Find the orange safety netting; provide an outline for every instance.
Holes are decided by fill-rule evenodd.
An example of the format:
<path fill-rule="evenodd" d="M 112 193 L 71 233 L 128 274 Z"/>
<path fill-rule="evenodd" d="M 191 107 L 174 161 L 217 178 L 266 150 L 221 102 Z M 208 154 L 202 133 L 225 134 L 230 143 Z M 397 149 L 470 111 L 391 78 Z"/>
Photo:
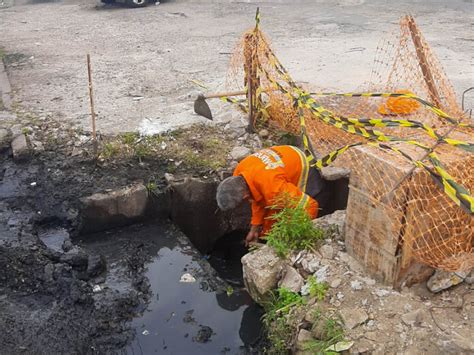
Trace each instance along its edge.
<path fill-rule="evenodd" d="M 390 216 L 390 225 L 386 227 L 397 237 L 399 245 L 415 259 L 436 268 L 452 271 L 465 270 L 474 266 L 473 244 L 474 240 L 474 200 L 471 195 L 474 190 L 474 130 L 471 119 L 464 114 L 457 102 L 453 88 L 436 57 L 411 16 L 402 17 L 399 31 L 378 47 L 370 80 L 364 86 L 361 93 L 326 93 L 322 90 L 308 90 L 293 81 L 270 47 L 269 41 L 260 29 L 257 13 L 257 26 L 244 34 L 231 60 L 228 82 L 232 89 L 247 89 L 247 109 L 252 111 L 255 124 L 303 135 L 309 139 L 305 147 L 319 159 L 314 163 L 320 168 L 329 165 L 346 167 L 351 170 L 351 186 L 367 194 L 375 205 Z"/>

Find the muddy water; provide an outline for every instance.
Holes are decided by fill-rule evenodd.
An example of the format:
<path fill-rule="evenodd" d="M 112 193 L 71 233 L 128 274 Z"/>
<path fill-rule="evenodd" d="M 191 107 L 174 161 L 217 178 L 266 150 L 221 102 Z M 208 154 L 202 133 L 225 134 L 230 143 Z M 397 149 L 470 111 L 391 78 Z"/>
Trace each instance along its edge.
<path fill-rule="evenodd" d="M 163 224 L 139 225 L 115 231 L 85 237 L 82 244 L 89 252 L 104 254 L 108 263 L 107 277 L 98 285 L 103 289 L 126 289 L 126 277 L 122 272 L 123 264 L 129 256 L 130 243 L 140 246 L 145 253 L 145 275 L 149 282 L 149 301 L 144 305 L 137 307 L 137 316 L 131 320 L 131 325 L 135 332 L 135 337 L 127 347 L 121 350 L 125 353 L 136 354 L 166 353 L 171 354 L 217 354 L 221 353 L 236 354 L 249 353 L 260 337 L 260 325 L 261 309 L 256 306 L 237 280 L 239 276 L 235 273 L 229 276 L 234 282 L 232 286 L 218 277 L 207 261 L 212 256 L 203 256 L 195 249 L 184 236 L 171 225 Z M 227 266 L 222 254 L 220 256 L 218 263 L 222 269 L 237 270 L 238 266 Z M 181 282 L 185 274 L 191 275 L 190 282 Z"/>

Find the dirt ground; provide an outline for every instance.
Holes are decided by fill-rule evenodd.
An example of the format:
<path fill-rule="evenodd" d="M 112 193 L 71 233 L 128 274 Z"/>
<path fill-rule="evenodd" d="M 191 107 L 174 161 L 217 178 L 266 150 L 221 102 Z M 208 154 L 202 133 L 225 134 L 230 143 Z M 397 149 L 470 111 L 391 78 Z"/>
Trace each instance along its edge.
<path fill-rule="evenodd" d="M 154 133 L 205 120 L 192 113 L 192 100 L 197 92 L 204 90 L 190 81 L 197 80 L 205 84 L 211 92 L 224 89 L 229 56 L 242 32 L 253 25 L 257 5 L 261 7 L 263 29 L 270 37 L 278 56 L 296 80 L 327 90 L 354 90 L 369 77 L 377 44 L 381 38 L 396 29 L 400 16 L 409 13 L 413 14 L 425 36 L 444 66 L 458 94 L 474 84 L 473 56 L 474 44 L 471 30 L 472 1 L 375 1 L 353 0 L 323 1 L 233 1 L 167 0 L 157 6 L 135 9 L 102 4 L 97 0 L 68 0 L 55 2 L 30 0 L 3 0 L 4 7 L 16 1 L 13 6 L 0 8 L 0 45 L 7 54 L 8 73 L 14 90 L 14 102 L 39 116 L 51 115 L 90 130 L 85 53 L 91 53 L 92 60 L 99 130 L 105 133 L 139 130 Z M 218 121 L 232 118 L 222 105 L 214 101 L 215 116 Z"/>
<path fill-rule="evenodd" d="M 34 156 L 25 162 L 13 161 L 10 148 L 0 149 L 0 266 L 4 271 L 0 278 L 0 325 L 0 353 L 39 353 L 53 343 L 55 353 L 102 353 L 123 347 L 132 337 L 127 326 L 136 306 L 147 301 L 145 292 L 138 296 L 142 287 L 144 258 L 137 246 L 131 244 L 130 253 L 135 261 L 130 267 L 134 284 L 124 293 L 112 296 L 98 303 L 94 300 L 93 275 L 88 275 L 89 256 L 79 251 L 71 259 L 50 251 L 39 239 L 40 230 L 50 226 L 67 228 L 73 238 L 78 229 L 78 197 L 123 186 L 137 179 L 156 182 L 162 187 L 167 172 L 192 174 L 204 177 L 220 175 L 219 168 L 230 165 L 230 159 L 219 166 L 210 166 L 208 161 L 195 159 L 218 147 L 225 156 L 233 145 L 245 145 L 254 150 L 263 145 L 258 137 L 244 133 L 245 122 L 237 121 L 235 112 L 216 102 L 211 104 L 218 123 L 232 120 L 220 138 L 230 145 L 197 130 L 188 132 L 184 139 L 190 146 L 182 147 L 173 135 L 147 145 L 138 135 L 117 137 L 118 143 L 108 136 L 101 140 L 101 158 L 98 165 L 91 158 L 90 136 L 82 131 L 90 129 L 85 55 L 90 52 L 92 59 L 99 130 L 106 135 L 137 130 L 143 133 L 156 133 L 195 123 L 208 122 L 192 113 L 192 100 L 201 89 L 192 80 L 200 81 L 209 87 L 209 91 L 223 90 L 230 53 L 241 33 L 252 25 L 257 3 L 244 1 L 169 1 L 139 9 L 101 4 L 95 0 L 0 2 L 0 49 L 12 87 L 13 113 L 0 110 L 0 128 L 8 128 L 13 134 L 26 133 L 36 146 Z M 383 35 L 396 28 L 399 16 L 411 12 L 443 64 L 458 93 L 473 85 L 474 73 L 472 56 L 474 44 L 471 32 L 472 1 L 366 1 L 362 0 L 308 1 L 261 1 L 262 27 L 270 36 L 279 57 L 297 81 L 328 90 L 353 90 L 369 76 L 376 45 Z M 462 285 L 436 296 L 429 294 L 424 287 L 396 292 L 373 282 L 347 262 L 343 246 L 333 240 L 334 260 L 326 257 L 328 283 L 335 285 L 329 292 L 329 307 L 346 308 L 349 320 L 362 313 L 364 320 L 347 333 L 355 342 L 354 351 L 395 352 L 400 348 L 406 353 L 438 353 L 439 348 L 452 352 L 469 349 L 469 336 L 472 332 L 472 285 Z"/>
<path fill-rule="evenodd" d="M 345 339 L 354 343 L 350 350 L 351 354 L 470 354 L 474 348 L 474 343 L 471 336 L 474 329 L 472 310 L 474 303 L 473 285 L 465 283 L 435 295 L 429 291 L 424 283 L 400 290 L 396 290 L 372 279 L 358 262 L 346 253 L 342 240 L 327 241 L 323 254 L 315 259 L 320 261 L 317 271 L 330 286 L 326 300 L 308 308 L 306 319 L 311 322 L 311 315 L 318 307 L 326 310 L 326 314 L 336 313 L 341 317 L 345 325 Z"/>

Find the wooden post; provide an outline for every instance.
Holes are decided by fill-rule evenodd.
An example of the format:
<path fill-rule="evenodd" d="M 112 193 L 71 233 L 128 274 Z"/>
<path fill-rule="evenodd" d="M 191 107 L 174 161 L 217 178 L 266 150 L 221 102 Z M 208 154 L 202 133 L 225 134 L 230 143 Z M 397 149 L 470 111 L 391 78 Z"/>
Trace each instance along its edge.
<path fill-rule="evenodd" d="M 249 107 L 248 114 L 248 129 L 247 129 L 249 133 L 253 133 L 254 131 L 254 122 L 255 118 L 254 111 L 254 104 L 253 106 L 254 100 L 253 76 L 252 73 L 253 73 L 252 66 L 252 59 L 251 57 L 248 61 L 247 66 L 247 89 L 248 109 Z"/>
<path fill-rule="evenodd" d="M 407 16 L 407 22 L 416 51 L 420 67 L 422 71 L 425 82 L 428 88 L 429 94 L 432 102 L 436 107 L 441 108 L 441 102 L 439 94 L 435 85 L 435 81 L 429 66 L 428 65 L 426 54 L 422 45 L 420 38 L 420 34 L 414 20 L 412 16 Z"/>
<path fill-rule="evenodd" d="M 91 114 L 92 126 L 92 134 L 93 142 L 94 156 L 97 157 L 98 151 L 97 139 L 96 134 L 96 120 L 94 106 L 93 93 L 92 80 L 91 65 L 90 58 L 90 54 L 87 54 L 87 58 L 88 80 L 89 95 L 90 103 Z"/>

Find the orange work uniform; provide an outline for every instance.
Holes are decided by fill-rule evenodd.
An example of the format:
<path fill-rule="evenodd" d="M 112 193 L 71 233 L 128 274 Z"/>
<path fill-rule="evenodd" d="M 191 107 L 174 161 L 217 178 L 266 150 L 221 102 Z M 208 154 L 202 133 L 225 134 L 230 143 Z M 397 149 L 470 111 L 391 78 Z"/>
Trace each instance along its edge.
<path fill-rule="evenodd" d="M 263 225 L 263 235 L 270 230 L 273 221 L 270 217 L 275 211 L 268 208 L 269 206 L 273 205 L 276 197 L 283 193 L 287 193 L 291 197 L 296 198 L 300 205 L 304 206 L 305 210 L 312 219 L 317 217 L 318 211 L 318 202 L 309 195 L 307 190 L 309 186 L 308 181 L 310 177 L 310 169 L 308 161 L 303 152 L 297 148 L 292 146 L 275 146 L 270 148 L 264 149 L 245 158 L 238 164 L 233 174 L 235 176 L 242 176 L 245 180 L 249 188 L 251 196 L 252 225 Z"/>

